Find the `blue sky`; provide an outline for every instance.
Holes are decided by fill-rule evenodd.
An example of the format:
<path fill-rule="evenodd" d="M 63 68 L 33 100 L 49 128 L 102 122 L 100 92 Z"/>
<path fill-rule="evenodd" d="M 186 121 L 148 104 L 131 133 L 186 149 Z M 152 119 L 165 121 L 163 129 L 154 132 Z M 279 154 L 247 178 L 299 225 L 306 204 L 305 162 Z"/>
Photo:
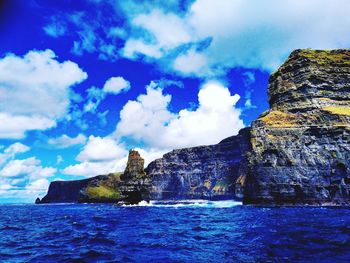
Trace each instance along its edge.
<path fill-rule="evenodd" d="M 38 196 L 43 197 L 49 184 L 53 180 L 86 178 L 94 175 L 123 170 L 129 148 L 137 148 L 148 162 L 175 148 L 212 144 L 237 133 L 268 108 L 267 97 L 268 76 L 287 58 L 291 51 L 297 48 L 317 48 L 321 49 L 348 48 L 350 41 L 350 19 L 348 15 L 350 4 L 347 0 L 288 0 L 284 1 L 262 0 L 245 1 L 241 0 L 144 1 L 128 0 L 123 1 L 39 0 L 0 1 L 0 202 L 31 202 Z"/>

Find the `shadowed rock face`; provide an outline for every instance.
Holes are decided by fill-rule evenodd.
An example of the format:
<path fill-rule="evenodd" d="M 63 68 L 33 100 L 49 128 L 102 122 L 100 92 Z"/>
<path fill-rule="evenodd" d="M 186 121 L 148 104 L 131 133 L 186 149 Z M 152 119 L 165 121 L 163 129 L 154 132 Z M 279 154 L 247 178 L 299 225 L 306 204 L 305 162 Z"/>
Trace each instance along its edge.
<path fill-rule="evenodd" d="M 254 204 L 349 204 L 350 198 L 350 50 L 323 51 L 305 50 L 297 50 L 292 53 L 288 59 L 277 72 L 271 75 L 269 82 L 269 95 L 270 111 L 252 123 L 250 135 L 250 139 L 252 150 L 247 153 L 247 157 L 241 167 L 245 169 L 245 190 L 244 202 Z"/>
<path fill-rule="evenodd" d="M 239 135 L 230 137 L 215 145 L 186 148 L 172 151 L 166 154 L 161 158 L 154 161 L 146 168 L 146 172 L 151 178 L 151 199 L 197 199 L 201 198 L 210 199 L 218 199 L 235 198 L 235 188 L 236 180 L 239 175 L 239 164 L 242 159 L 242 154 L 248 147 L 247 135 L 248 131 L 244 128 Z"/>
<path fill-rule="evenodd" d="M 37 199 L 35 203 L 74 203 L 78 202 L 81 194 L 81 190 L 86 188 L 89 184 L 93 184 L 105 179 L 109 176 L 104 175 L 100 175 L 95 177 L 82 180 L 64 181 L 57 181 L 51 182 L 48 191 L 47 195 L 41 199 Z"/>

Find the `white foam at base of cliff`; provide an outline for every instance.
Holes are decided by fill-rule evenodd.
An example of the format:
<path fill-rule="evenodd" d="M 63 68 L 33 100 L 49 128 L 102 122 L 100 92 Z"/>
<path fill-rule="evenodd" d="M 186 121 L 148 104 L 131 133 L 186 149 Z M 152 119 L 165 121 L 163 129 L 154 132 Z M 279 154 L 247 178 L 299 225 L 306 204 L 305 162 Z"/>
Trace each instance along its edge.
<path fill-rule="evenodd" d="M 135 205 L 126 205 L 124 206 L 137 207 L 155 207 L 176 208 L 183 208 L 181 207 L 190 208 L 195 208 L 199 207 L 206 208 L 228 208 L 242 205 L 242 202 L 231 200 L 212 201 L 210 200 L 175 200 L 177 201 L 171 200 L 164 200 L 162 201 L 151 201 L 149 202 L 145 201 L 141 201 L 139 204 Z"/>

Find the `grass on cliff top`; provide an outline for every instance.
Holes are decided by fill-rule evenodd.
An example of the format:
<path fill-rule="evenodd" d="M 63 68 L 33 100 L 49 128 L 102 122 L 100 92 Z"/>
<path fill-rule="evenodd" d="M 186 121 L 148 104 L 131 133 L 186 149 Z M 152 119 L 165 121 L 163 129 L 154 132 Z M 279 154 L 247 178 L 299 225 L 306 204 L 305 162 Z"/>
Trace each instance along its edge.
<path fill-rule="evenodd" d="M 313 61 L 317 62 L 317 64 L 322 65 L 326 65 L 331 62 L 339 63 L 342 64 L 346 65 L 350 65 L 350 51 L 345 51 L 341 53 L 330 50 L 320 50 L 306 49 L 302 49 L 299 54 L 300 56 L 308 58 Z"/>
<path fill-rule="evenodd" d="M 350 116 L 350 107 L 333 106 L 329 106 L 322 109 L 333 114 L 339 115 L 343 115 Z"/>
<path fill-rule="evenodd" d="M 281 127 L 293 127 L 297 125 L 298 121 L 300 121 L 298 117 L 294 115 L 279 111 L 270 111 L 269 113 L 259 118 L 259 120 L 263 121 L 267 126 L 278 128 Z"/>
<path fill-rule="evenodd" d="M 100 186 L 91 186 L 87 187 L 86 192 L 90 199 L 97 199 L 95 200 L 104 199 L 114 199 L 116 200 L 120 198 L 120 194 L 117 190 L 107 186 L 103 185 L 98 185 Z"/>

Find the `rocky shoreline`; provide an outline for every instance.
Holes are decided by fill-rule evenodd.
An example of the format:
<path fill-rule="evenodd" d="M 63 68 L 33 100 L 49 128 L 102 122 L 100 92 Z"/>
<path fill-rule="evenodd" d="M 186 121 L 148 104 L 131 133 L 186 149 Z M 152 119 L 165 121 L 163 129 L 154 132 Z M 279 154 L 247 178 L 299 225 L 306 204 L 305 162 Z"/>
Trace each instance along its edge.
<path fill-rule="evenodd" d="M 268 89 L 270 109 L 262 115 L 247 128 L 241 130 L 239 134 L 228 138 L 215 145 L 195 147 L 175 150 L 152 162 L 144 170 L 144 161 L 136 151 L 130 151 L 127 167 L 124 173 L 109 174 L 83 180 L 64 182 L 52 182 L 46 195 L 42 200 L 37 199 L 36 203 L 75 202 L 104 202 L 132 204 L 144 200 L 181 199 L 243 199 L 244 204 L 267 206 L 294 205 L 346 206 L 350 204 L 350 50 L 333 50 L 329 51 L 304 49 L 293 51 L 285 63 L 274 73 L 270 76 Z"/>

